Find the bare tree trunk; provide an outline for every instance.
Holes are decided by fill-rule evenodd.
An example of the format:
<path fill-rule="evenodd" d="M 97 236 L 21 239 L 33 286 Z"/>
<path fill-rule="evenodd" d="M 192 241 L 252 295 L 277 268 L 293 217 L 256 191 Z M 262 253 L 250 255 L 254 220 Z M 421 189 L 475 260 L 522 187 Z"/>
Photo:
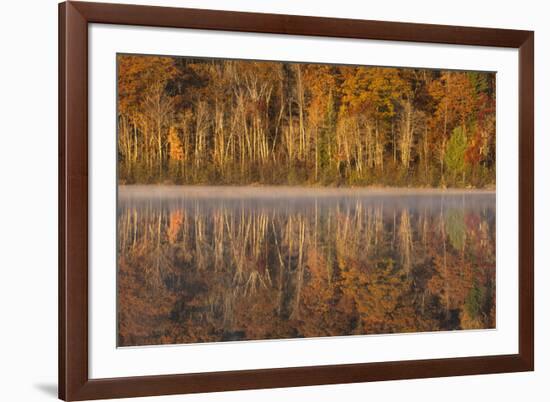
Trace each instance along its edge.
<path fill-rule="evenodd" d="M 302 80 L 301 69 L 300 64 L 295 64 L 296 69 L 297 87 L 297 92 L 299 115 L 299 157 L 304 160 L 306 148 L 305 130 L 304 125 L 304 92 Z"/>
<path fill-rule="evenodd" d="M 400 143 L 401 156 L 401 160 L 402 166 L 406 169 L 410 168 L 409 167 L 411 156 L 411 151 L 413 143 L 413 108 L 410 99 L 407 99 L 403 104 L 403 111 L 402 115 Z"/>

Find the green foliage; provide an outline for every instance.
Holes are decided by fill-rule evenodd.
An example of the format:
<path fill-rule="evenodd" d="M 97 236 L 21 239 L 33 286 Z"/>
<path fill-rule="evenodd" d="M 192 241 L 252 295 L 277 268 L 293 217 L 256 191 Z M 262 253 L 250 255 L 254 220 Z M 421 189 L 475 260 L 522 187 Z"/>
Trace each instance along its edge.
<path fill-rule="evenodd" d="M 489 84 L 487 74 L 478 72 L 468 72 L 468 77 L 477 94 L 479 94 L 487 91 L 489 87 Z"/>
<path fill-rule="evenodd" d="M 445 219 L 446 227 L 449 238 L 451 243 L 456 250 L 462 250 L 464 245 L 465 235 L 466 231 L 466 227 L 464 217 L 464 211 L 461 209 L 452 209 L 446 212 Z"/>
<path fill-rule="evenodd" d="M 452 177 L 454 183 L 458 174 L 464 174 L 466 165 L 465 160 L 465 154 L 467 146 L 467 140 L 465 130 L 461 127 L 456 127 L 452 132 L 452 134 L 446 149 L 445 159 L 445 163 L 447 170 Z"/>
<path fill-rule="evenodd" d="M 481 313 L 483 308 L 483 304 L 485 297 L 485 288 L 481 287 L 476 283 L 470 290 L 466 298 L 465 304 L 464 306 L 468 313 L 471 318 L 475 318 L 479 317 Z"/>

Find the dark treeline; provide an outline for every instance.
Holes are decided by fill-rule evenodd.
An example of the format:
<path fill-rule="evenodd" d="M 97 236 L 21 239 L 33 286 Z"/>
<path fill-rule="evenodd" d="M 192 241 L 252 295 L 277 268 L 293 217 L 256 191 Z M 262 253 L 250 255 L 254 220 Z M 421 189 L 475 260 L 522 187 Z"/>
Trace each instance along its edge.
<path fill-rule="evenodd" d="M 118 150 L 120 183 L 352 185 L 488 187 L 495 185 L 495 74 L 491 73 L 267 62 L 198 59 L 152 56 L 118 55 Z"/>

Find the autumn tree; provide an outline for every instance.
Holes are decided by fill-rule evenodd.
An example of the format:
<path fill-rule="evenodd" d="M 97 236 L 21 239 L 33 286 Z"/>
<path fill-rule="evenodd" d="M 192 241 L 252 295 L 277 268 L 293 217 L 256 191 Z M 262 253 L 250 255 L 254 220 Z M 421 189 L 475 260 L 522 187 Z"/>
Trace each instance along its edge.
<path fill-rule="evenodd" d="M 316 64 L 202 59 L 150 56 L 118 55 L 118 134 L 119 178 L 122 183 L 239 184 L 415 185 L 420 186 L 448 185 L 482 187 L 495 184 L 495 90 L 494 73 L 462 72 L 356 66 L 336 66 Z"/>

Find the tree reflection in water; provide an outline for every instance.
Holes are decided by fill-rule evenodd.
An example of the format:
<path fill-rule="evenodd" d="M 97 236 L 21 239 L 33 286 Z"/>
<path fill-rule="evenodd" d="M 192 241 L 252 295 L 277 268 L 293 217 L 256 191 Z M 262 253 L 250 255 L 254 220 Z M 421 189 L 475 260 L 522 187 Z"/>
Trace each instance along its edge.
<path fill-rule="evenodd" d="M 465 194 L 272 198 L 251 199 L 247 198 L 124 198 L 119 200 L 118 217 L 118 345 L 122 346 L 393 333 L 489 328 L 495 328 L 495 194 L 463 193 Z"/>

